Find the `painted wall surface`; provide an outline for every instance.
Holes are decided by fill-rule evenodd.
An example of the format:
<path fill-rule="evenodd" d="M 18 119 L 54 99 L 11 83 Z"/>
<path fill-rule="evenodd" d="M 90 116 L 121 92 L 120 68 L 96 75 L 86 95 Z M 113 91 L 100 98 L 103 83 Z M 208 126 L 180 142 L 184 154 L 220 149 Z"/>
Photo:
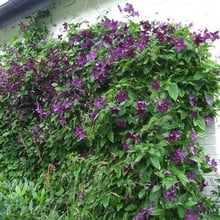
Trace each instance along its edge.
<path fill-rule="evenodd" d="M 133 4 L 136 11 L 139 11 L 141 18 L 149 20 L 155 20 L 165 21 L 168 19 L 173 22 L 188 24 L 193 23 L 194 29 L 203 29 L 207 28 L 211 31 L 220 30 L 220 15 L 219 11 L 220 1 L 218 0 L 145 0 L 130 0 L 128 2 Z M 73 22 L 76 20 L 86 19 L 90 22 L 95 22 L 97 17 L 105 12 L 110 11 L 108 14 L 109 18 L 123 19 L 117 6 L 118 5 L 124 6 L 127 1 L 123 0 L 60 0 L 52 10 L 51 8 L 52 16 L 52 21 L 56 26 L 49 24 L 50 30 L 51 32 L 50 37 L 56 37 L 60 34 L 62 34 L 62 24 L 65 22 Z M 208 130 L 206 134 L 201 135 L 201 142 L 205 147 L 205 153 L 212 157 L 220 161 L 220 117 L 218 117 L 214 125 Z M 16 33 L 16 29 L 9 26 L 0 31 L 0 42 L 7 42 Z M 211 51 L 214 59 L 220 62 L 220 42 L 216 42 Z M 206 177 L 210 187 L 207 187 L 207 193 L 209 193 L 212 186 L 217 183 L 214 182 L 215 174 L 211 174 Z"/>

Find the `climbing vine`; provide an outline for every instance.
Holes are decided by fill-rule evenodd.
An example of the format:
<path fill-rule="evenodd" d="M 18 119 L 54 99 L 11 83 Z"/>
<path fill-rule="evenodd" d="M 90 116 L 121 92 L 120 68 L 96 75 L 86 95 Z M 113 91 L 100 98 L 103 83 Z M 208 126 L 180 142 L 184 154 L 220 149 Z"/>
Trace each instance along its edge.
<path fill-rule="evenodd" d="M 7 179 L 11 181 L 26 180 L 32 183 L 24 185 L 29 198 L 35 208 L 28 215 L 38 217 L 43 215 L 53 215 L 71 219 L 183 219 L 190 220 L 202 218 L 207 215 L 214 217 L 215 213 L 211 212 L 212 202 L 203 192 L 207 184 L 203 176 L 206 172 L 217 171 L 217 162 L 204 153 L 204 146 L 197 141 L 199 137 L 214 121 L 219 105 L 218 95 L 219 91 L 219 65 L 212 60 L 209 50 L 211 43 L 219 38 L 219 33 L 206 31 L 192 32 L 189 26 L 165 22 L 135 21 L 131 18 L 140 14 L 128 3 L 123 7 L 119 7 L 120 11 L 130 15 L 126 23 L 103 16 L 96 24 L 89 24 L 86 29 L 84 23 L 63 24 L 64 35 L 56 39 L 45 39 L 48 33 L 46 27 L 37 16 L 19 24 L 24 37 L 2 47 L 3 53 L 0 57 L 0 152 L 1 160 L 0 169 L 3 183 Z M 7 212 L 5 208 L 10 204 L 7 188 L 4 188 L 6 198 L 0 207 L 0 216 L 12 216 L 17 220 L 28 208 L 23 208 L 18 214 L 16 205 Z M 29 190 L 33 182 L 38 186 L 39 198 Z M 41 207 L 36 205 L 42 197 Z"/>

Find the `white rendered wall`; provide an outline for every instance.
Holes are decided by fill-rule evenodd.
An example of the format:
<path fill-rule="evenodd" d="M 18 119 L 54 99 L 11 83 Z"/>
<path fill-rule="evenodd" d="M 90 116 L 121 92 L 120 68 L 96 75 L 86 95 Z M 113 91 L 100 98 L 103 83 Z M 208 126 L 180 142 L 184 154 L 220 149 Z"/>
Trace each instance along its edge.
<path fill-rule="evenodd" d="M 165 21 L 168 19 L 174 22 L 188 24 L 193 23 L 195 29 L 203 29 L 207 28 L 211 31 L 220 30 L 220 11 L 219 13 L 220 4 L 220 0 L 129 0 L 129 3 L 132 3 L 136 11 L 139 11 L 141 18 L 149 20 L 155 20 Z M 56 37 L 62 33 L 62 24 L 65 22 L 74 22 L 74 20 L 85 19 L 91 22 L 95 22 L 97 17 L 105 11 L 110 11 L 108 16 L 112 18 L 118 19 L 122 18 L 119 12 L 117 5 L 123 6 L 128 1 L 122 0 L 60 0 L 57 4 L 55 8 L 51 10 L 53 16 L 52 17 L 53 22 L 56 26 L 50 26 L 51 34 L 50 36 Z M 205 147 L 205 151 L 210 157 L 220 160 L 220 117 L 218 116 L 213 126 L 208 130 L 206 134 L 201 137 L 201 142 Z M 0 42 L 7 42 L 16 33 L 16 29 L 9 27 L 7 27 L 0 31 Z M 215 47 L 212 50 L 213 58 L 219 62 L 220 52 L 220 41 L 214 44 Z M 206 177 L 209 184 L 207 188 L 207 194 L 210 190 L 215 183 L 214 178 L 216 174 L 211 174 Z M 218 173 L 220 170 L 220 164 L 219 166 Z"/>

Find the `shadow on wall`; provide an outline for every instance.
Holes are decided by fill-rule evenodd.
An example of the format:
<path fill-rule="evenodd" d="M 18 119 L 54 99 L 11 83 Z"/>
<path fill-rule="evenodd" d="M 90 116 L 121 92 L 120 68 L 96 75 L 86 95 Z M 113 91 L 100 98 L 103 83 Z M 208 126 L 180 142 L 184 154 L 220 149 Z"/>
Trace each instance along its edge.
<path fill-rule="evenodd" d="M 52 14 L 53 14 L 57 15 L 55 19 L 59 21 L 64 19 L 67 17 L 72 19 L 77 17 L 84 13 L 93 9 L 96 9 L 101 6 L 107 3 L 107 2 L 111 2 L 112 5 L 117 5 L 117 2 L 121 2 L 120 1 L 112 0 L 72 0 L 62 0 L 58 1 L 55 8 L 53 9 L 52 10 Z"/>
<path fill-rule="evenodd" d="M 104 12 L 102 11 L 108 10 L 108 9 L 113 7 L 117 9 L 118 10 L 117 6 L 118 4 L 122 4 L 128 1 L 122 0 L 71 0 L 60 0 L 52 10 L 51 9 L 53 23 L 57 26 L 53 26 L 49 29 L 55 34 L 52 36 L 56 37 L 61 33 L 62 25 L 65 22 L 70 23 L 74 22 L 75 19 L 84 19 L 89 21 L 90 22 L 95 21 L 96 18 Z"/>
<path fill-rule="evenodd" d="M 70 22 L 72 21 L 79 16 L 81 16 L 89 11 L 94 10 L 104 5 L 109 2 L 113 5 L 117 5 L 119 1 L 113 0 L 58 0 L 51 0 L 49 1 L 41 1 L 42 3 L 41 8 L 45 9 L 49 7 L 50 10 L 52 15 L 52 16 L 49 22 L 53 24 L 52 29 L 56 29 L 55 30 L 56 33 L 60 32 L 59 27 L 63 25 L 61 24 L 65 22 Z M 32 14 L 38 10 L 40 6 L 33 5 L 33 7 L 29 6 L 25 7 L 27 8 L 18 16 L 20 17 L 15 18 L 13 18 L 19 21 L 16 21 L 11 25 L 7 25 L 3 28 L 0 27 L 0 43 L 8 42 L 14 35 L 19 35 L 18 30 L 18 28 L 16 28 L 16 24 L 20 21 L 18 19 L 18 18 L 22 19 L 25 16 Z M 16 17 L 15 16 L 9 13 L 7 19 L 11 20 L 10 19 L 10 16 Z M 23 6 L 21 5 L 17 5 L 17 7 Z M 90 19 L 88 16 L 85 18 Z M 46 3 L 42 2 L 47 2 L 47 5 Z M 23 1 L 27 2 L 26 0 Z"/>

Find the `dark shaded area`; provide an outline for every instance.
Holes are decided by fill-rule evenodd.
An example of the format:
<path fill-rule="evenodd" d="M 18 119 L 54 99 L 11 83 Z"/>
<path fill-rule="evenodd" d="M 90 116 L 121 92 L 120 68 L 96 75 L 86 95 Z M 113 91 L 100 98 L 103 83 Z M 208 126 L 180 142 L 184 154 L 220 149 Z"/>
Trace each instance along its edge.
<path fill-rule="evenodd" d="M 30 15 L 30 14 L 47 7 L 52 4 L 56 2 L 58 0 L 9 0 L 8 2 L 0 6 L 0 28 L 2 28 L 7 25 L 11 24 L 18 19 Z"/>

